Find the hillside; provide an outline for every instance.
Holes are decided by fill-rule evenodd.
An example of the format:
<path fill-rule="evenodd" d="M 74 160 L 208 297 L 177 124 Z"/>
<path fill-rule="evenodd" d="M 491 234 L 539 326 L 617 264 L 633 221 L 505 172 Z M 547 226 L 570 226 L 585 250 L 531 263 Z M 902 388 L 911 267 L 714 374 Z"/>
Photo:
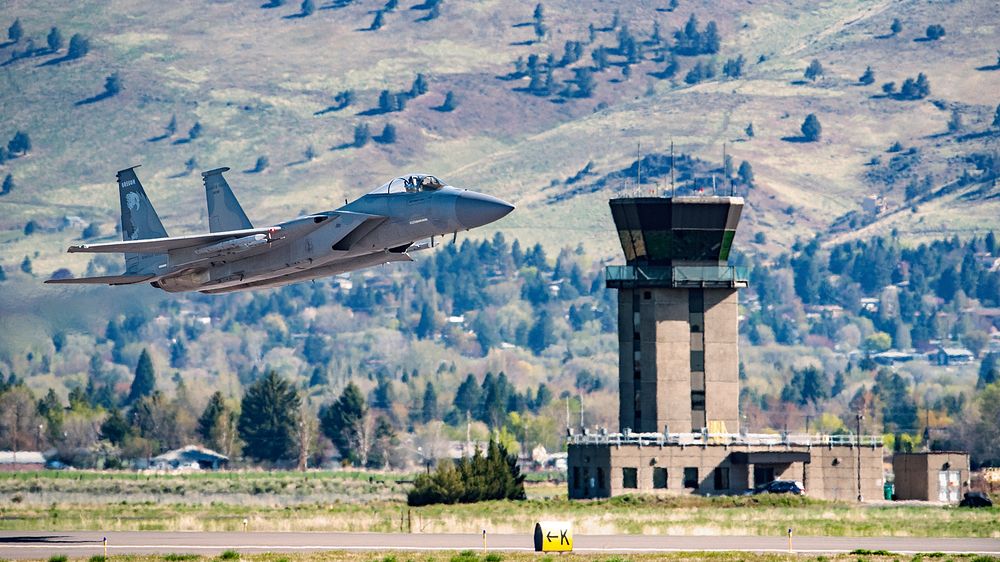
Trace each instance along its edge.
<path fill-rule="evenodd" d="M 590 161 L 598 174 L 629 165 L 640 142 L 644 151 L 666 152 L 672 140 L 677 150 L 719 164 L 724 141 L 735 162 L 751 162 L 756 180 L 742 237 L 765 230 L 772 252 L 827 228 L 871 193 L 885 194 L 891 212 L 867 228 L 884 233 L 893 228 L 923 238 L 982 232 L 998 220 L 997 188 L 974 183 L 909 208 L 903 201 L 906 181 L 930 174 L 937 190 L 974 168 L 964 157 L 997 150 L 999 136 L 988 132 L 1000 85 L 1000 71 L 994 69 L 997 29 L 987 2 L 842 2 L 815 7 L 811 2 L 717 3 L 681 2 L 674 12 L 656 4 L 581 3 L 545 5 L 546 38 L 536 42 L 531 22 L 534 2 L 441 3 L 438 17 L 407 3 L 384 15 L 382 29 L 366 31 L 380 2 L 321 3 L 313 15 L 297 17 L 298 4 L 267 9 L 240 2 L 177 2 L 165 7 L 125 1 L 82 9 L 59 2 L 12 2 L 4 12 L 4 22 L 20 19 L 25 37 L 0 49 L 0 60 L 33 41 L 40 48 L 50 27 L 89 38 L 91 50 L 82 60 L 61 61 L 64 51 L 8 61 L 2 65 L 0 132 L 7 139 L 20 129 L 31 134 L 32 151 L 0 168 L 11 174 L 17 189 L 0 199 L 4 267 L 9 270 L 37 250 L 36 272 L 49 272 L 68 259 L 61 252 L 79 228 L 25 238 L 20 233 L 28 219 L 54 230 L 65 215 L 78 215 L 110 236 L 118 217 L 113 171 L 135 164 L 171 232 L 193 232 L 205 228 L 199 170 L 232 166 L 231 181 L 255 220 L 277 220 L 300 211 L 332 207 L 407 169 L 430 170 L 457 185 L 471 185 L 518 203 L 519 211 L 495 227 L 532 243 L 554 229 L 587 241 L 600 253 L 613 253 L 613 239 L 597 235 L 609 225 L 604 202 L 621 184 L 550 204 L 546 186 L 571 176 Z M 565 41 L 584 41 L 581 60 L 553 72 L 557 91 L 574 76 L 571 69 L 594 65 L 591 54 L 600 44 L 613 50 L 625 25 L 645 51 L 624 80 L 620 55 L 610 55 L 608 69 L 596 72 L 592 98 L 524 93 L 528 78 L 508 79 L 517 57 L 562 55 Z M 701 23 L 717 21 L 722 47 L 714 56 L 678 56 L 679 69 L 671 80 L 651 76 L 664 66 L 649 38 L 657 22 L 667 44 L 693 13 Z M 871 181 L 871 158 L 889 159 L 886 149 L 895 141 L 920 150 L 921 159 L 892 184 Z M 928 76 L 932 91 L 925 100 L 905 101 L 883 97 L 879 85 L 922 73 Z M 429 92 L 408 102 L 403 111 L 374 115 L 380 91 L 407 92 L 418 73 L 426 75 Z M 377 134 L 389 122 L 399 131 L 396 144 L 344 148 L 361 122 Z M 689 86 L 682 78 L 697 59 L 717 61 L 717 77 Z M 819 143 L 794 142 L 803 117 L 815 112 L 824 127 Z M 740 79 L 725 78 L 718 67 L 740 54 L 746 60 Z M 116 72 L 122 81 L 120 94 L 99 100 L 105 78 Z M 353 91 L 353 105 L 326 113 L 338 91 Z M 948 33 L 938 41 L 919 41 L 930 23 L 942 24 Z M 813 82 L 801 74 L 813 58 L 821 62 L 825 73 Z M 946 126 L 953 108 L 961 112 L 964 128 L 950 135 Z M 271 162 L 263 173 L 245 173 L 262 154 Z M 447 91 L 455 92 L 456 110 L 438 111 Z M 862 87 L 856 80 L 870 64 L 876 83 Z M 176 115 L 177 133 L 161 138 L 171 117 Z M 887 38 L 893 18 L 901 20 L 902 32 Z M 189 142 L 184 137 L 196 122 L 202 134 Z M 588 24 L 595 25 L 595 41 L 588 45 Z M 84 260 L 69 260 L 71 269 L 83 270 Z M 621 25 L 607 30 L 618 8 Z M 743 130 L 752 122 L 756 134 L 749 140 Z"/>

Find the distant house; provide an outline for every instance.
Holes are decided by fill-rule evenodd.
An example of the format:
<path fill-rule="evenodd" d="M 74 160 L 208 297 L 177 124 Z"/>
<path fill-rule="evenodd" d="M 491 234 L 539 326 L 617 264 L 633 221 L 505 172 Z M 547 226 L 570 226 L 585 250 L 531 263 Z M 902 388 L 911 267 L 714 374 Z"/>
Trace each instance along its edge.
<path fill-rule="evenodd" d="M 873 194 L 865 198 L 862 202 L 862 209 L 866 214 L 873 215 L 879 215 L 885 212 L 888 207 L 885 199 L 877 195 Z"/>
<path fill-rule="evenodd" d="M 946 347 L 941 346 L 936 350 L 928 354 L 928 360 L 935 364 L 944 366 L 949 365 L 954 365 L 965 364 L 973 362 L 975 358 L 973 353 L 969 350 L 964 348 Z"/>
<path fill-rule="evenodd" d="M 891 350 L 873 355 L 872 358 L 877 364 L 888 366 L 898 363 L 907 362 L 914 360 L 916 356 L 914 354 L 895 350 Z"/>
<path fill-rule="evenodd" d="M 227 456 L 199 446 L 192 445 L 167 452 L 153 458 L 149 467 L 156 470 L 217 470 L 225 467 L 229 460 Z"/>
<path fill-rule="evenodd" d="M 33 451 L 0 451 L 0 472 L 30 471 L 39 470 L 45 468 L 46 461 L 41 452 Z"/>

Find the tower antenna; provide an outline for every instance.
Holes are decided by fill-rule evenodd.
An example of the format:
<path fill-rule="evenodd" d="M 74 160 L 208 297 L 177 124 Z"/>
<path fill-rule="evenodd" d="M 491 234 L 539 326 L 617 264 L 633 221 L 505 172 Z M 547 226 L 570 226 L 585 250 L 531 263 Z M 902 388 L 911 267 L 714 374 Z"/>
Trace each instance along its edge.
<path fill-rule="evenodd" d="M 636 162 L 637 170 L 637 189 L 641 197 L 641 142 L 637 142 L 637 158 Z"/>
<path fill-rule="evenodd" d="M 670 149 L 670 172 L 671 198 L 675 197 L 675 187 L 674 174 L 675 176 L 674 167 L 674 144 L 671 140 Z"/>

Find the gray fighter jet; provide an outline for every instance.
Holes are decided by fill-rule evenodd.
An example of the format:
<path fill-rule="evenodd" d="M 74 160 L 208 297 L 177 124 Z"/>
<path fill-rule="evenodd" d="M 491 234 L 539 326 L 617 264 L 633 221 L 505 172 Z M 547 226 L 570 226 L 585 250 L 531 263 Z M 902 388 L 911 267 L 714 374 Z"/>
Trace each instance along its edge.
<path fill-rule="evenodd" d="M 491 223 L 510 213 L 515 207 L 495 197 L 446 185 L 433 175 L 413 174 L 393 179 L 364 196 L 333 211 L 315 213 L 267 227 L 254 228 L 223 176 L 228 167 L 203 172 L 208 208 L 210 233 L 169 237 L 132 168 L 117 172 L 120 197 L 122 242 L 76 245 L 67 249 L 71 253 L 124 253 L 126 266 L 125 274 L 99 277 L 51 279 L 45 283 L 126 285 L 146 282 L 167 292 L 199 291 L 212 294 L 274 287 L 338 274 L 390 262 L 411 261 L 410 253 L 434 246 L 435 238 Z"/>

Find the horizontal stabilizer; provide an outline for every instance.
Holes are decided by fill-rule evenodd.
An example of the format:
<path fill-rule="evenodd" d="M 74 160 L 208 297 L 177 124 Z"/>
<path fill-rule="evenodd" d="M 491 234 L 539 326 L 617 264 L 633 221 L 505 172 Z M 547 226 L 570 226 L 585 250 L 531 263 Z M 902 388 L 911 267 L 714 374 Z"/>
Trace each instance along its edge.
<path fill-rule="evenodd" d="M 90 284 L 113 285 L 123 285 L 140 283 L 153 278 L 154 275 L 121 275 L 93 277 L 50 279 L 45 281 L 46 284 Z"/>
<path fill-rule="evenodd" d="M 86 244 L 69 247 L 68 252 L 73 253 L 114 253 L 153 254 L 165 253 L 174 250 L 219 242 L 227 239 L 262 234 L 267 234 L 279 231 L 280 227 L 247 229 L 213 233 L 140 240 L 135 240 L 95 244 Z"/>

